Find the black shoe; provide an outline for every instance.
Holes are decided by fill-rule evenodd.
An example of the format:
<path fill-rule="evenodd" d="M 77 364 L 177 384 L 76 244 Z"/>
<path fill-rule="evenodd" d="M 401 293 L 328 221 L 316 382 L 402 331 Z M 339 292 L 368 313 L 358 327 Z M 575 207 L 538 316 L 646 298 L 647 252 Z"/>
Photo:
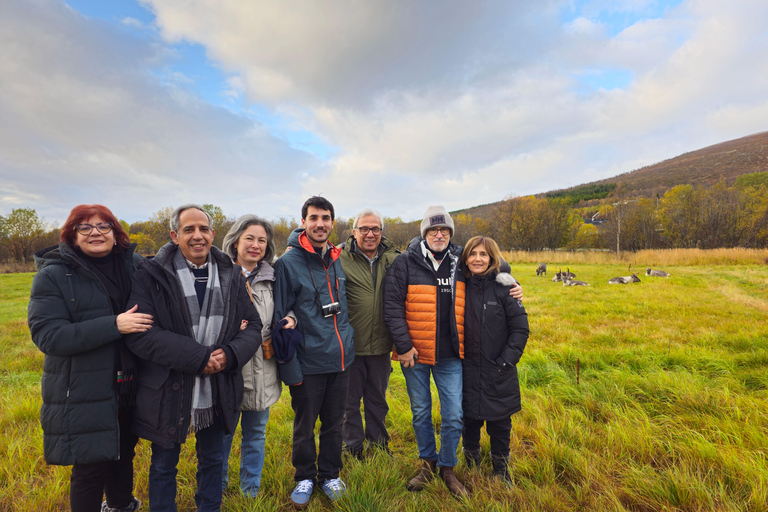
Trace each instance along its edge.
<path fill-rule="evenodd" d="M 494 477 L 499 478 L 507 485 L 510 486 L 514 485 L 509 472 L 508 465 L 508 458 L 504 457 L 494 456 L 492 454 L 491 460 L 493 469 L 493 473 Z"/>
<path fill-rule="evenodd" d="M 479 467 L 481 462 L 482 456 L 481 450 L 479 449 L 472 450 L 464 448 L 463 453 L 465 458 L 465 462 L 468 468 L 471 469 L 475 467 Z"/>
<path fill-rule="evenodd" d="M 141 505 L 141 501 L 134 497 L 131 502 L 127 507 L 121 508 L 112 508 L 108 506 L 106 501 L 103 502 L 101 508 L 101 512 L 134 512 L 138 511 Z"/>
<path fill-rule="evenodd" d="M 347 455 L 346 456 L 354 458 L 361 462 L 365 461 L 364 460 L 363 449 L 361 448 L 356 450 L 348 449 L 345 447 L 343 452 Z"/>

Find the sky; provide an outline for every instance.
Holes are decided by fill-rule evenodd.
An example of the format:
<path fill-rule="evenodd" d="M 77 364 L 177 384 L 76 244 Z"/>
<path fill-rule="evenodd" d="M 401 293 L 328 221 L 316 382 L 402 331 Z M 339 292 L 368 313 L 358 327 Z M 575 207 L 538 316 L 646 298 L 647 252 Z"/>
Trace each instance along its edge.
<path fill-rule="evenodd" d="M 299 218 L 301 205 L 311 195 L 324 195 L 334 204 L 337 216 L 348 218 L 367 207 L 407 221 L 421 219 L 427 206 L 441 204 L 452 210 L 573 186 L 625 173 L 690 151 L 768 129 L 768 3 L 763 0 L 420 0 L 109 0 L 1 0 L 0 5 L 0 216 L 16 208 L 34 208 L 48 223 L 61 225 L 74 205 L 102 203 L 127 222 L 146 220 L 162 208 L 192 202 L 219 206 L 228 217 L 254 213 L 270 219 Z"/>

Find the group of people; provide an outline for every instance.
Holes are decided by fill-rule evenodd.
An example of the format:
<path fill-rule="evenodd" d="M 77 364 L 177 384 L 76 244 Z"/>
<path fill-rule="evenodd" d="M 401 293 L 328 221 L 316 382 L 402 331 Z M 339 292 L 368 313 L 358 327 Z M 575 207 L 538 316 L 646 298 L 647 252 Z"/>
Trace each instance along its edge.
<path fill-rule="evenodd" d="M 45 354 L 41 414 L 46 462 L 72 466 L 70 501 L 72 511 L 136 511 L 141 504 L 133 495 L 133 459 L 138 438 L 150 440 L 149 503 L 151 511 L 176 510 L 177 468 L 181 446 L 192 432 L 196 437 L 197 473 L 196 507 L 200 511 L 219 510 L 228 481 L 228 463 L 236 424 L 241 424 L 240 490 L 250 498 L 259 494 L 270 408 L 281 396 L 281 381 L 288 385 L 294 416 L 292 454 L 296 485 L 289 497 L 295 509 L 306 509 L 316 485 L 333 501 L 346 495 L 347 487 L 340 477 L 344 453 L 361 460 L 374 449 L 389 455 L 386 394 L 393 360 L 400 362 L 407 388 L 422 468 L 406 485 L 412 492 L 422 490 L 437 474 L 457 498 L 468 494 L 453 471 L 462 434 L 466 463 L 471 467 L 481 463 L 480 430 L 484 422 L 490 438 L 493 473 L 510 483 L 508 464 L 512 414 L 521 409 L 516 366 L 527 343 L 528 325 L 520 288 L 492 239 L 474 236 L 464 249 L 451 243 L 453 220 L 442 206 L 427 208 L 419 233 L 403 254 L 383 236 L 383 218 L 378 212 L 366 208 L 355 217 L 352 235 L 339 248 L 328 241 L 335 222 L 334 206 L 326 199 L 315 195 L 302 206 L 301 227 L 290 235 L 286 252 L 277 259 L 272 224 L 254 214 L 240 217 L 225 236 L 221 251 L 212 245 L 215 233 L 211 217 L 197 204 L 180 205 L 171 216 L 169 241 L 150 259 L 135 255 L 127 234 L 109 209 L 100 205 L 75 206 L 61 230 L 61 244 L 38 252 L 28 314 L 32 340 Z M 431 415 L 430 373 L 438 389 L 441 410 L 440 449 L 438 453 Z M 314 430 L 318 418 L 321 423 L 317 448 Z"/>

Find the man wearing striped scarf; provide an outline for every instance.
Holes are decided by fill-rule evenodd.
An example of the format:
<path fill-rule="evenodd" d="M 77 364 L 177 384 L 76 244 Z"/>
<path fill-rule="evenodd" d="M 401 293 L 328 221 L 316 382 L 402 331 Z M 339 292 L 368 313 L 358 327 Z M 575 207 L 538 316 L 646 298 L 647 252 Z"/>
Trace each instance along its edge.
<path fill-rule="evenodd" d="M 127 345 L 140 359 L 137 374 L 137 403 L 133 430 L 138 436 L 151 441 L 152 456 L 149 477 L 149 503 L 152 511 L 175 511 L 176 475 L 181 445 L 190 433 L 195 433 L 198 463 L 195 502 L 199 511 L 218 511 L 221 505 L 222 442 L 225 433 L 231 433 L 243 393 L 241 368 L 255 353 L 261 342 L 261 321 L 249 298 L 242 273 L 226 254 L 212 246 L 214 235 L 211 217 L 199 205 L 190 204 L 178 207 L 171 217 L 171 242 L 162 247 L 156 256 L 141 266 L 134 276 L 131 304 L 138 304 L 140 311 L 152 314 L 154 323 L 151 329 L 127 340 Z"/>

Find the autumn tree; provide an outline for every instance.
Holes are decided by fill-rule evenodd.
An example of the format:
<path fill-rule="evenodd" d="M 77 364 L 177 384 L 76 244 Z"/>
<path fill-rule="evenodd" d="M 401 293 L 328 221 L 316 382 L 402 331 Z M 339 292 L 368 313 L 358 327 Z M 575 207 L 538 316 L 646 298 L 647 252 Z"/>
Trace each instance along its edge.
<path fill-rule="evenodd" d="M 701 229 L 700 223 L 701 193 L 691 185 L 679 185 L 667 191 L 661 200 L 660 215 L 660 221 L 665 238 L 669 240 L 672 246 L 678 248 L 687 248 L 696 247 L 699 242 Z"/>
<path fill-rule="evenodd" d="M 155 249 L 158 249 L 170 241 L 170 220 L 175 207 L 168 206 L 159 210 L 152 215 L 145 225 L 145 234 L 151 238 L 154 244 Z"/>
<path fill-rule="evenodd" d="M 655 200 L 643 199 L 636 200 L 626 200 L 609 206 L 607 210 L 608 222 L 604 223 L 603 234 L 607 246 L 619 251 L 625 250 L 632 251 L 657 248 L 662 245 L 659 229 L 659 218 L 657 212 Z"/>
<path fill-rule="evenodd" d="M 391 218 L 386 216 L 383 220 L 384 228 L 383 235 L 403 252 L 406 249 L 410 241 L 415 237 L 420 235 L 420 225 L 421 221 L 404 222 L 400 217 Z"/>
<path fill-rule="evenodd" d="M 294 230 L 299 228 L 299 224 L 293 219 L 289 220 L 284 217 L 282 217 L 272 223 L 274 230 L 274 240 L 277 253 L 282 255 L 287 245 L 287 241 L 290 235 Z"/>
<path fill-rule="evenodd" d="M 31 259 L 41 238 L 46 232 L 46 227 L 44 222 L 38 215 L 35 209 L 29 208 L 19 208 L 13 210 L 5 217 L 0 220 L 0 234 L 7 249 L 9 256 L 24 263 Z"/>

